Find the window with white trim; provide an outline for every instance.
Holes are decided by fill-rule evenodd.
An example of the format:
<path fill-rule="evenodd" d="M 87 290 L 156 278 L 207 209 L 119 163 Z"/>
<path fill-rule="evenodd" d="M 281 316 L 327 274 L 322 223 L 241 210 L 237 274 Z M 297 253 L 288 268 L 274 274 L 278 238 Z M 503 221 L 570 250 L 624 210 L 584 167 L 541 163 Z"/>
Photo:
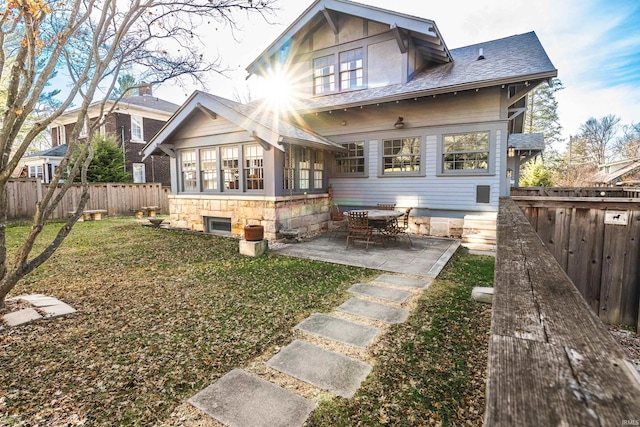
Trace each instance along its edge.
<path fill-rule="evenodd" d="M 315 152 L 313 167 L 314 184 L 313 185 L 315 189 L 322 189 L 324 185 L 323 175 L 324 167 L 324 152 L 319 150 Z"/>
<path fill-rule="evenodd" d="M 62 145 L 66 143 L 65 140 L 65 128 L 63 125 L 56 127 L 55 126 L 54 130 L 56 137 L 56 141 L 57 145 Z"/>
<path fill-rule="evenodd" d="M 313 59 L 314 81 L 314 94 L 318 95 L 335 91 L 335 75 L 334 56 L 331 55 Z"/>
<path fill-rule="evenodd" d="M 360 88 L 364 86 L 363 57 L 363 49 L 361 48 L 351 50 L 339 53 L 340 71 L 340 89 L 344 90 Z"/>
<path fill-rule="evenodd" d="M 235 190 L 239 189 L 239 152 L 237 147 L 221 147 L 221 154 L 223 186 L 223 190 Z"/>
<path fill-rule="evenodd" d="M 218 190 L 217 151 L 216 147 L 210 149 L 204 149 L 200 150 L 200 163 L 201 185 L 202 191 Z"/>
<path fill-rule="evenodd" d="M 89 132 L 88 118 L 87 117 L 83 123 L 83 124 L 79 137 L 87 137 L 87 136 Z"/>
<path fill-rule="evenodd" d="M 43 174 L 44 168 L 43 170 L 43 165 L 30 165 L 29 168 L 29 178 L 43 178 Z"/>
<path fill-rule="evenodd" d="M 284 156 L 283 179 L 283 189 L 292 191 L 295 190 L 295 155 L 293 147 L 289 144 L 285 150 Z"/>
<path fill-rule="evenodd" d="M 144 142 L 143 125 L 143 118 L 139 116 L 131 116 L 131 141 Z"/>
<path fill-rule="evenodd" d="M 311 157 L 311 153 L 310 149 L 306 148 L 301 148 L 299 152 L 299 184 L 298 188 L 302 190 L 306 190 L 310 188 L 310 179 Z"/>
<path fill-rule="evenodd" d="M 196 150 L 190 150 L 186 151 L 182 151 L 180 156 L 180 160 L 182 183 L 182 192 L 192 192 L 197 191 L 197 185 L 196 172 L 197 168 L 196 155 Z"/>
<path fill-rule="evenodd" d="M 145 183 L 146 181 L 145 164 L 143 163 L 133 163 L 132 167 L 133 169 L 133 182 L 136 183 Z"/>
<path fill-rule="evenodd" d="M 260 145 L 248 145 L 244 147 L 244 160 L 245 168 L 244 172 L 245 182 L 245 188 L 248 190 L 264 190 L 263 148 Z"/>
<path fill-rule="evenodd" d="M 457 171 L 488 172 L 490 146 L 489 141 L 489 132 L 476 132 L 474 133 L 467 133 L 444 135 L 443 138 L 442 162 L 443 173 L 454 173 Z"/>
<path fill-rule="evenodd" d="M 387 139 L 382 141 L 382 174 L 387 175 L 411 173 L 418 173 L 421 169 L 421 142 L 420 138 L 415 137 L 413 138 Z"/>
<path fill-rule="evenodd" d="M 349 142 L 341 145 L 348 150 L 342 153 L 336 153 L 335 157 L 337 173 L 342 174 L 361 175 L 365 175 L 365 167 L 364 142 Z"/>

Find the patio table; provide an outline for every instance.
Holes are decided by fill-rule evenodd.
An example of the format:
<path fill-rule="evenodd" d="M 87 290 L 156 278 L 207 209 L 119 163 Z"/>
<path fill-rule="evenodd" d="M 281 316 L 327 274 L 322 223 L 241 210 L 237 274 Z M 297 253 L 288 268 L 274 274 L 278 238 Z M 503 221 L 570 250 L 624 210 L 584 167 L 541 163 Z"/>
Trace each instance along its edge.
<path fill-rule="evenodd" d="M 348 212 L 368 212 L 368 218 L 373 228 L 380 232 L 382 232 L 387 228 L 388 224 L 404 214 L 404 212 L 392 210 L 370 209 L 372 210 L 352 210 Z"/>

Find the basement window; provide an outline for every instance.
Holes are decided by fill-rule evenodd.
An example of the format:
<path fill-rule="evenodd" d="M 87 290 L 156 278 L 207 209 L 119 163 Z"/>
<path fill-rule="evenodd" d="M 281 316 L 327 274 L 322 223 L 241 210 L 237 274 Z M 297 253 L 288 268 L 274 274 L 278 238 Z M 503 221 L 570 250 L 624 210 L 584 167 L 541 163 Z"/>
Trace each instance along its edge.
<path fill-rule="evenodd" d="M 204 217 L 205 227 L 206 233 L 227 235 L 231 233 L 231 218 L 217 217 Z"/>

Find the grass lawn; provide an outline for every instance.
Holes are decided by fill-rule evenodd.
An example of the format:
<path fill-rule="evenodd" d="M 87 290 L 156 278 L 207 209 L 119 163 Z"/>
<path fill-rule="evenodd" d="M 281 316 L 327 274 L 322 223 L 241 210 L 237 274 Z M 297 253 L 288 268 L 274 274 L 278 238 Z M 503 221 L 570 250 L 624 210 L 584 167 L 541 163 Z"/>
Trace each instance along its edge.
<path fill-rule="evenodd" d="M 329 312 L 349 297 L 344 291 L 355 282 L 369 280 L 380 273 L 375 271 L 271 255 L 259 259 L 238 255 L 238 241 L 200 234 L 178 232 L 142 227 L 129 218 L 78 223 L 61 249 L 45 265 L 21 282 L 11 294 L 45 293 L 77 307 L 78 313 L 67 317 L 0 332 L 0 425 L 117 425 L 150 425 L 164 421 L 178 405 L 234 368 L 247 366 L 252 360 L 276 346 L 284 346 L 292 340 L 292 327 L 313 312 Z M 493 258 L 457 254 L 420 300 L 410 319 L 403 325 L 394 325 L 372 351 L 377 361 L 374 370 L 353 399 L 323 398 L 307 424 L 312 426 L 389 425 L 481 425 L 484 406 L 484 384 L 490 308 L 470 301 L 472 286 L 491 286 L 493 279 Z M 22 225 L 7 228 L 13 240 L 28 229 Z"/>
<path fill-rule="evenodd" d="M 348 298 L 343 291 L 356 281 L 369 279 L 377 273 L 368 270 L 275 256 L 259 258 L 244 257 L 238 254 L 238 241 L 193 233 L 176 232 L 142 227 L 130 218 L 78 223 L 65 243 L 47 263 L 17 286 L 9 296 L 28 293 L 43 293 L 57 298 L 75 307 L 79 312 L 67 317 L 0 332 L 0 425 L 71 425 L 86 419 L 86 425 L 149 425 L 168 416 L 176 406 L 235 367 L 241 367 L 272 346 L 286 345 L 291 339 L 291 327 L 314 311 L 327 312 Z M 8 227 L 9 242 L 27 232 L 27 226 Z M 49 226 L 45 233 L 51 236 L 55 229 Z"/>

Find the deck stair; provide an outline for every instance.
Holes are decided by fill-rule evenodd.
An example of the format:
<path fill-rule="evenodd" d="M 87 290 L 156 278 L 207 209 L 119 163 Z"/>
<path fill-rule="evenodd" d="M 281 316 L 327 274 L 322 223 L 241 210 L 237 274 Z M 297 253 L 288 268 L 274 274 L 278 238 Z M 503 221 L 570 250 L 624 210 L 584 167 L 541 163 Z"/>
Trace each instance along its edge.
<path fill-rule="evenodd" d="M 462 245 L 471 250 L 496 252 L 496 237 L 497 221 L 496 214 L 487 214 L 485 215 L 465 215 L 463 224 Z"/>

